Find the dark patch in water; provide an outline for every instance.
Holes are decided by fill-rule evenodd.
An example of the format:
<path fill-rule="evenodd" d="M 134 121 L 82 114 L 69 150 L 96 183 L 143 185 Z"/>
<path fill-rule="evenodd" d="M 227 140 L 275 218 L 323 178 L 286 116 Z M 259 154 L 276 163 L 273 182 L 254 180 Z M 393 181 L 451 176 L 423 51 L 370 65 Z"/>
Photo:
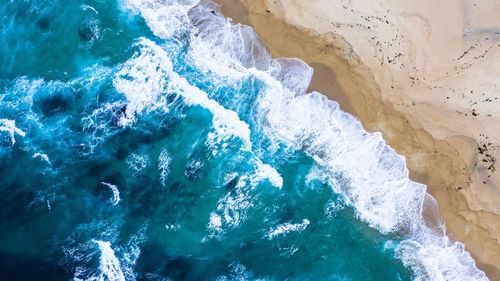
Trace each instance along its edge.
<path fill-rule="evenodd" d="M 85 42 L 91 42 L 97 39 L 97 35 L 92 27 L 87 25 L 84 25 L 78 29 L 78 33 L 80 40 L 84 41 Z"/>
<path fill-rule="evenodd" d="M 175 102 L 177 97 L 179 96 L 176 94 L 167 94 L 166 97 L 166 104 L 170 104 Z"/>
<path fill-rule="evenodd" d="M 143 132 L 136 128 L 125 127 L 120 133 L 113 136 L 112 140 L 109 143 L 111 146 L 116 148 L 116 157 L 120 160 L 124 159 L 132 152 L 139 150 L 143 146 L 148 146 L 153 144 L 162 137 L 153 134 L 149 132 Z M 118 125 L 117 128 L 123 128 Z"/>
<path fill-rule="evenodd" d="M 49 98 L 42 100 L 41 105 L 41 109 L 44 115 L 50 115 L 60 111 L 63 111 L 69 106 L 67 102 L 62 95 L 58 94 L 55 94 Z"/>
<path fill-rule="evenodd" d="M 295 219 L 296 215 L 296 211 L 292 206 L 288 205 L 287 205 L 282 208 L 282 214 L 281 212 L 280 218 L 282 222 L 287 222 L 291 220 Z"/>
<path fill-rule="evenodd" d="M 48 17 L 44 16 L 37 21 L 37 27 L 42 30 L 44 30 L 44 31 L 48 29 L 50 25 L 50 19 Z"/>
<path fill-rule="evenodd" d="M 0 253 L 0 271 L 1 273 L 0 278 L 3 280 L 17 281 L 44 280 L 68 280 L 72 279 L 71 273 L 66 272 L 64 268 L 60 266 L 57 266 L 51 258 L 41 257 L 24 256 Z"/>
<path fill-rule="evenodd" d="M 0 192 L 0 206 L 2 206 L 2 210 L 0 213 L 1 223 L 10 222 L 14 217 L 17 223 L 22 225 L 25 222 L 29 222 L 31 219 L 30 214 L 31 210 L 27 208 L 29 205 L 36 197 L 34 192 L 22 190 L 22 186 L 18 183 L 14 183 L 5 189 Z M 15 204 L 10 203 L 15 201 Z"/>
<path fill-rule="evenodd" d="M 122 161 L 126 159 L 126 158 L 129 154 L 128 150 L 126 148 L 120 147 L 122 148 L 117 149 L 114 155 L 118 159 L 116 160 Z"/>
<path fill-rule="evenodd" d="M 226 190 L 230 192 L 232 192 L 236 186 L 239 180 L 239 177 L 237 176 L 235 177 L 230 181 L 226 184 Z"/>
<path fill-rule="evenodd" d="M 91 162 L 84 164 L 88 169 L 87 172 L 88 175 L 94 177 L 94 178 L 98 178 L 103 174 L 105 173 L 109 166 L 109 164 L 108 162 L 104 162 L 92 161 Z"/>
<path fill-rule="evenodd" d="M 124 187 L 126 183 L 126 181 L 124 175 L 120 172 L 117 171 L 104 178 L 102 181 L 103 182 L 109 183 L 115 185 L 119 187 Z"/>
<path fill-rule="evenodd" d="M 179 192 L 182 188 L 182 184 L 180 182 L 176 182 L 171 185 L 170 185 L 168 190 L 174 193 L 175 193 Z"/>
<path fill-rule="evenodd" d="M 51 92 L 44 94 L 40 94 L 34 97 L 38 105 L 40 110 L 44 116 L 49 116 L 59 112 L 66 111 L 70 109 L 74 101 L 74 91 L 67 89 L 63 89 L 65 90 Z"/>
<path fill-rule="evenodd" d="M 168 263 L 165 270 L 168 272 L 168 275 L 174 277 L 175 280 L 190 280 L 190 273 L 193 272 L 194 264 L 186 258 L 182 257 L 178 257 L 174 259 L 168 262 Z"/>
<path fill-rule="evenodd" d="M 145 272 L 157 274 L 167 276 L 168 274 L 166 267 L 166 262 L 169 258 L 163 250 L 163 246 L 158 243 L 149 242 L 141 248 L 141 254 L 137 262 L 137 267 L 140 268 L 140 272 Z M 139 276 L 138 280 L 150 280 L 145 276 Z"/>

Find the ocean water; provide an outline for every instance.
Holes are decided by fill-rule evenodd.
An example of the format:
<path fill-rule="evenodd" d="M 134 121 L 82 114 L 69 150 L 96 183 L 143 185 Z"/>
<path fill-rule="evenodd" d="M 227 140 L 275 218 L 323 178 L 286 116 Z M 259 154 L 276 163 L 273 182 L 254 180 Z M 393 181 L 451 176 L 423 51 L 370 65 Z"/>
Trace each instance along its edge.
<path fill-rule="evenodd" d="M 263 44 L 249 27 L 232 24 L 211 3 L 192 0 L 57 0 L 1 0 L 0 9 L 0 280 L 428 280 L 488 280 L 461 244 L 448 239 L 434 201 L 426 192 L 425 186 L 409 180 L 404 160 L 385 144 L 380 134 L 366 132 L 358 121 L 319 93 L 305 93 L 313 70 L 298 59 L 272 59 Z"/>

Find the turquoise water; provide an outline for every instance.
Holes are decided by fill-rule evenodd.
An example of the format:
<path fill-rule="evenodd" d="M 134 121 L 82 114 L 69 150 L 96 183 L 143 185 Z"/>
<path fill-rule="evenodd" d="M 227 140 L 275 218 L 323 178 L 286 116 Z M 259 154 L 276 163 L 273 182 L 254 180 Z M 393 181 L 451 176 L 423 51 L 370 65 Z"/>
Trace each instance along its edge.
<path fill-rule="evenodd" d="M 436 214 L 434 202 L 425 192 L 425 186 L 410 181 L 403 159 L 385 144 L 380 135 L 366 133 L 358 122 L 319 93 L 305 94 L 312 70 L 300 61 L 293 59 L 273 60 L 250 28 L 231 24 L 209 2 L 198 6 L 196 1 L 59 1 L 0 1 L 1 44 L 0 49 L 0 275 L 1 280 L 454 280 L 487 280 L 462 245 L 446 238 L 440 219 L 423 221 L 423 214 Z"/>

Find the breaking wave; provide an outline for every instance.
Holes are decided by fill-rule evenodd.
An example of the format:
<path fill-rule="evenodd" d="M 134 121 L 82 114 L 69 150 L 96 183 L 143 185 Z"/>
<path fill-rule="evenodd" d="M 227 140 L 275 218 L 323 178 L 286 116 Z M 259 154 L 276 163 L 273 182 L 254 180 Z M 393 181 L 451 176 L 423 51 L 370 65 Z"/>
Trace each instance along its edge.
<path fill-rule="evenodd" d="M 380 232 L 402 235 L 404 239 L 396 248 L 399 257 L 418 274 L 416 280 L 486 280 L 484 273 L 477 269 L 472 258 L 460 242 L 453 242 L 446 236 L 444 223 L 440 222 L 438 228 L 430 227 L 423 216 L 424 209 L 438 210 L 434 201 L 426 192 L 426 187 L 410 180 L 404 157 L 399 155 L 385 143 L 380 133 L 367 133 L 358 120 L 340 109 L 337 103 L 316 92 L 305 94 L 313 70 L 298 59 L 272 59 L 262 42 L 250 27 L 233 23 L 221 16 L 216 5 L 207 2 L 189 1 L 171 1 L 167 4 L 152 0 L 126 2 L 127 7 L 141 14 L 154 34 L 160 38 L 166 38 L 178 34 L 189 36 L 191 44 L 187 55 L 201 70 L 211 74 L 216 84 L 224 78 L 235 83 L 245 77 L 253 76 L 264 83 L 263 89 L 258 97 L 255 124 L 272 142 L 269 149 L 277 151 L 281 143 L 292 149 L 303 151 L 317 163 L 328 176 L 328 180 L 336 191 L 346 197 L 347 204 L 354 207 L 358 216 Z M 214 127 L 222 137 L 226 140 L 228 131 L 244 140 L 245 146 L 251 148 L 248 125 L 240 124 L 238 116 L 220 107 L 219 111 L 230 124 L 217 124 L 214 120 Z M 202 92 L 189 97 L 192 103 L 201 104 L 215 112 L 218 106 L 209 104 Z M 270 237 L 280 230 L 305 228 L 305 223 L 284 225 L 269 233 Z M 152 72 L 162 77 L 172 77 L 171 66 L 167 66 Z M 221 218 L 213 213 L 210 225 L 216 232 L 221 226 Z M 158 45 L 148 42 L 149 46 L 159 52 Z M 186 88 L 183 82 L 174 87 Z M 148 67 L 154 67 L 155 63 L 148 62 Z M 272 180 L 277 186 L 281 180 Z M 140 56 L 152 56 L 146 52 Z"/>

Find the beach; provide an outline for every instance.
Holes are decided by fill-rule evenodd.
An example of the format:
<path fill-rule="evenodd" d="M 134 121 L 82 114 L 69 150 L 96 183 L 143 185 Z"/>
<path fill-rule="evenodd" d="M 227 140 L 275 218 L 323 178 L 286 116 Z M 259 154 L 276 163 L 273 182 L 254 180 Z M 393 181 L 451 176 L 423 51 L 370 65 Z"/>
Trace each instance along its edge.
<path fill-rule="evenodd" d="M 500 178 L 495 160 L 500 156 L 500 91 L 499 86 L 500 63 L 500 20 L 497 16 L 500 6 L 493 1 L 421 1 L 413 3 L 387 0 L 367 1 L 289 0 L 217 0 L 223 14 L 236 22 L 252 26 L 266 44 L 274 57 L 298 57 L 314 68 L 314 74 L 309 91 L 318 91 L 339 103 L 342 109 L 356 116 L 368 131 L 380 131 L 387 142 L 400 154 L 405 156 L 412 180 L 426 184 L 429 192 L 437 201 L 449 235 L 462 242 L 475 258 L 478 265 L 491 280 L 500 280 Z"/>
<path fill-rule="evenodd" d="M 0 6 L 0 199 L 0 280 L 267 280 L 478 281 L 499 280 L 499 179 L 496 160 L 499 155 L 498 81 L 500 53 L 498 7 L 494 2 L 460 2 L 448 0 L 411 4 L 388 0 L 250 0 L 141 0 L 107 1 L 93 0 L 59 1 L 27 0 L 9 1 Z"/>

